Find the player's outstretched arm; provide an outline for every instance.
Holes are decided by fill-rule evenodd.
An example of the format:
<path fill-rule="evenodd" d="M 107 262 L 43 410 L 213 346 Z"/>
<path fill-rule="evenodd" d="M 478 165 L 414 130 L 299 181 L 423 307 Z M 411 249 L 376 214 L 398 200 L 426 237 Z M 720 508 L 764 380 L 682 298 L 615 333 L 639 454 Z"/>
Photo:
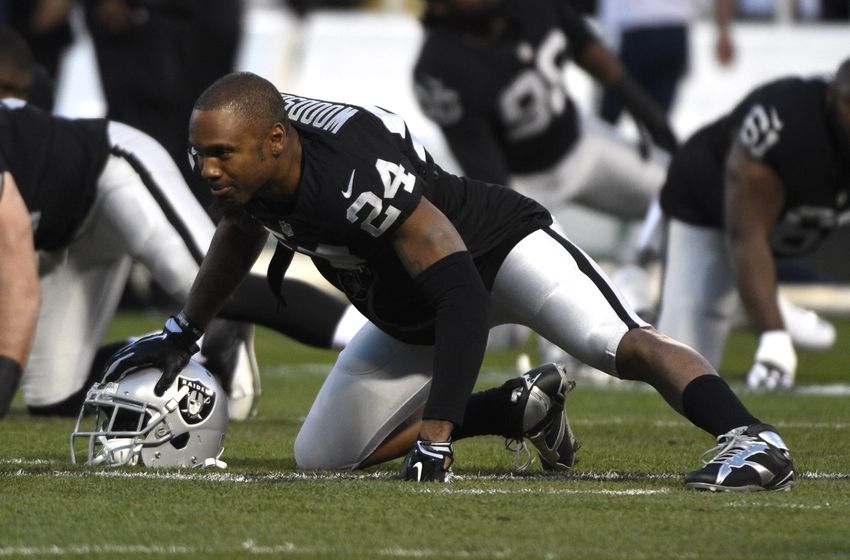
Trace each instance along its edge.
<path fill-rule="evenodd" d="M 37 260 L 30 217 L 14 179 L 9 172 L 3 172 L 0 178 L 0 262 L 0 418 L 5 415 L 18 386 L 23 369 L 26 364 L 33 340 L 39 307 L 39 283 L 37 269 Z"/>
<path fill-rule="evenodd" d="M 246 214 L 224 217 L 218 225 L 209 249 L 202 263 L 183 310 L 186 316 L 196 327 L 205 330 L 209 323 L 218 313 L 226 301 L 246 277 L 262 251 L 268 234 L 261 224 Z"/>
<path fill-rule="evenodd" d="M 785 196 L 782 182 L 777 173 L 767 165 L 749 157 L 737 140 L 728 155 L 725 193 L 726 235 L 739 294 L 752 326 L 760 337 L 754 365 L 748 376 L 748 384 L 754 388 L 762 386 L 769 388 L 793 385 L 797 360 L 790 336 L 786 330 L 777 301 L 778 286 L 775 270 L 775 262 L 769 241 L 770 234 L 778 220 L 785 202 Z"/>
<path fill-rule="evenodd" d="M 593 40 L 579 53 L 576 62 L 601 85 L 616 94 L 621 100 L 626 110 L 631 114 L 640 132 L 649 136 L 656 145 L 670 153 L 675 152 L 678 148 L 678 140 L 661 108 L 635 81 L 631 79 L 615 55 L 608 50 L 599 40 Z"/>
<path fill-rule="evenodd" d="M 223 218 L 220 222 L 183 310 L 168 319 L 162 332 L 144 337 L 118 351 L 106 365 L 103 381 L 116 381 L 131 372 L 142 368 L 153 367 L 160 369 L 163 373 L 155 387 L 156 394 L 161 395 L 174 381 L 177 375 L 187 364 L 192 355 L 198 350 L 197 341 L 228 298 L 249 273 L 265 242 L 268 233 L 257 223 L 247 217 L 238 216 Z"/>

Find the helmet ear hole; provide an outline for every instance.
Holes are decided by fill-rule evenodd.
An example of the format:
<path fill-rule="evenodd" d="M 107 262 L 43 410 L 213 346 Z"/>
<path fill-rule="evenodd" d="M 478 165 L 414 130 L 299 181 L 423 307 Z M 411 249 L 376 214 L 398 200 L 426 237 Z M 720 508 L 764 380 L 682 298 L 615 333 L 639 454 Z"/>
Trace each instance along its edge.
<path fill-rule="evenodd" d="M 186 432 L 172 439 L 168 442 L 176 449 L 183 449 L 188 444 L 190 437 L 190 433 Z"/>

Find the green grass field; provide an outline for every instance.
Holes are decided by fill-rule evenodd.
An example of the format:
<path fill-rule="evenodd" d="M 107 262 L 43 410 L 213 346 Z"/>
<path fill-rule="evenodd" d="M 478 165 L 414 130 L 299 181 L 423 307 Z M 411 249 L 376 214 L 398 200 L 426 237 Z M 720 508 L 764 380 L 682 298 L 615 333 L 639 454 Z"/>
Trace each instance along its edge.
<path fill-rule="evenodd" d="M 527 475 L 512 475 L 513 459 L 498 438 L 467 439 L 455 444 L 457 483 L 416 485 L 396 479 L 400 461 L 364 471 L 307 473 L 296 470 L 292 453 L 293 438 L 335 354 L 299 346 L 265 330 L 258 330 L 257 351 L 263 373 L 264 393 L 257 418 L 230 426 L 223 458 L 230 464 L 225 471 L 101 469 L 70 465 L 67 440 L 74 422 L 67 419 L 35 419 L 27 416 L 19 396 L 0 428 L 0 558 L 78 558 L 476 558 L 723 559 L 850 558 L 850 396 L 815 390 L 850 382 L 850 321 L 836 320 L 840 330 L 837 349 L 827 354 L 801 353 L 798 391 L 773 394 L 740 393 L 745 403 L 760 417 L 777 425 L 792 448 L 801 479 L 791 492 L 712 494 L 685 490 L 680 479 L 685 472 L 698 466 L 701 453 L 714 444 L 711 438 L 672 412 L 654 392 L 637 389 L 602 389 L 578 386 L 568 399 L 571 424 L 583 444 L 575 470 L 567 475 L 544 474 L 536 461 Z M 722 373 L 739 388 L 755 347 L 753 336 L 735 333 Z M 494 386 L 512 374 L 515 352 L 489 353 L 479 386 Z M 163 317 L 122 314 L 112 327 L 111 338 L 158 328 Z"/>

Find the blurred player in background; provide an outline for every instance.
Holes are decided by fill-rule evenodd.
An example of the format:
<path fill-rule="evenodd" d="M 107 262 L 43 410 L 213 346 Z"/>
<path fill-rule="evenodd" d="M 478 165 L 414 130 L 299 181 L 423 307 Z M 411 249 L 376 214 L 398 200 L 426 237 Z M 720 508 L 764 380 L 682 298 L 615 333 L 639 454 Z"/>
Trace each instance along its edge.
<path fill-rule="evenodd" d="M 806 344 L 806 339 L 792 334 L 799 326 L 789 321 L 778 294 L 776 259 L 803 255 L 814 250 L 829 233 L 846 222 L 850 207 L 850 60 L 846 60 L 832 78 L 785 77 L 757 87 L 729 113 L 696 132 L 676 154 L 660 197 L 669 225 L 659 328 L 700 351 L 717 367 L 720 361 L 739 300 L 759 338 L 754 364 L 746 379 L 752 388 L 788 388 L 794 385 L 797 362 L 795 343 Z M 815 316 L 808 315 L 809 332 L 827 332 L 813 341 L 827 348 L 834 340 L 834 331 Z M 797 322 L 805 323 L 806 317 L 797 316 Z"/>
<path fill-rule="evenodd" d="M 54 117 L 25 103 L 32 85 L 32 59 L 25 42 L 10 28 L 0 25 L 0 151 L 6 172 L 12 176 L 1 200 L 0 232 L 4 241 L 0 271 L 0 357 L 0 413 L 5 414 L 22 375 L 24 401 L 34 415 L 76 415 L 87 387 L 102 375 L 102 363 L 118 345 L 103 350 L 97 359 L 97 350 L 114 315 L 132 261 L 137 258 L 177 303 L 185 301 L 215 227 L 188 189 L 170 157 L 154 139 L 129 126 L 104 119 L 70 120 Z M 269 326 L 302 342 L 326 348 L 341 348 L 365 320 L 340 300 L 302 282 L 292 281 L 280 288 L 287 305 L 280 303 L 260 276 L 249 276 L 222 312 L 222 317 Z M 206 335 L 202 358 L 230 392 L 233 418 L 246 418 L 254 408 L 261 387 L 253 354 L 253 330 L 250 326 L 217 319 Z"/>
<path fill-rule="evenodd" d="M 544 0 L 426 0 L 423 19 L 426 35 L 414 70 L 415 94 L 425 114 L 439 125 L 450 148 L 466 176 L 511 187 L 539 201 L 558 217 L 562 210 L 576 204 L 612 216 L 625 223 L 637 224 L 644 218 L 662 184 L 670 151 L 676 148 L 676 139 L 660 107 L 638 86 L 569 3 Z M 600 85 L 618 94 L 643 133 L 639 150 L 615 129 L 591 115 L 583 117 L 568 91 L 564 73 L 572 60 Z M 620 267 L 612 278 L 642 317 L 654 307 L 650 278 L 643 267 L 656 256 L 650 250 L 641 255 L 632 243 L 617 248 Z M 558 348 L 542 340 L 539 348 L 546 359 L 566 359 Z M 584 370 L 584 378 L 606 384 L 610 378 Z M 560 224 L 568 235 L 578 232 L 575 225 L 566 220 Z"/>

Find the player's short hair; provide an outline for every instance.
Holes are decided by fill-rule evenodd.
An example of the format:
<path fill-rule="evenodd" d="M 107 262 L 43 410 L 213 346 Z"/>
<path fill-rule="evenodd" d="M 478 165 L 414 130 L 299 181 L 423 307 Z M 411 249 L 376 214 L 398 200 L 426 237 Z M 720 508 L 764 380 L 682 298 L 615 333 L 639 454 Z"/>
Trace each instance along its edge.
<path fill-rule="evenodd" d="M 226 110 L 235 114 L 255 130 L 265 132 L 276 123 L 281 123 L 288 128 L 289 124 L 280 91 L 268 80 L 250 72 L 234 72 L 218 79 L 201 94 L 194 105 L 194 109 L 203 111 Z"/>
<path fill-rule="evenodd" d="M 8 25 L 0 24 L 0 87 L 10 87 L 14 89 L 27 88 L 31 82 L 34 63 L 34 58 L 32 52 L 23 37 Z"/>

